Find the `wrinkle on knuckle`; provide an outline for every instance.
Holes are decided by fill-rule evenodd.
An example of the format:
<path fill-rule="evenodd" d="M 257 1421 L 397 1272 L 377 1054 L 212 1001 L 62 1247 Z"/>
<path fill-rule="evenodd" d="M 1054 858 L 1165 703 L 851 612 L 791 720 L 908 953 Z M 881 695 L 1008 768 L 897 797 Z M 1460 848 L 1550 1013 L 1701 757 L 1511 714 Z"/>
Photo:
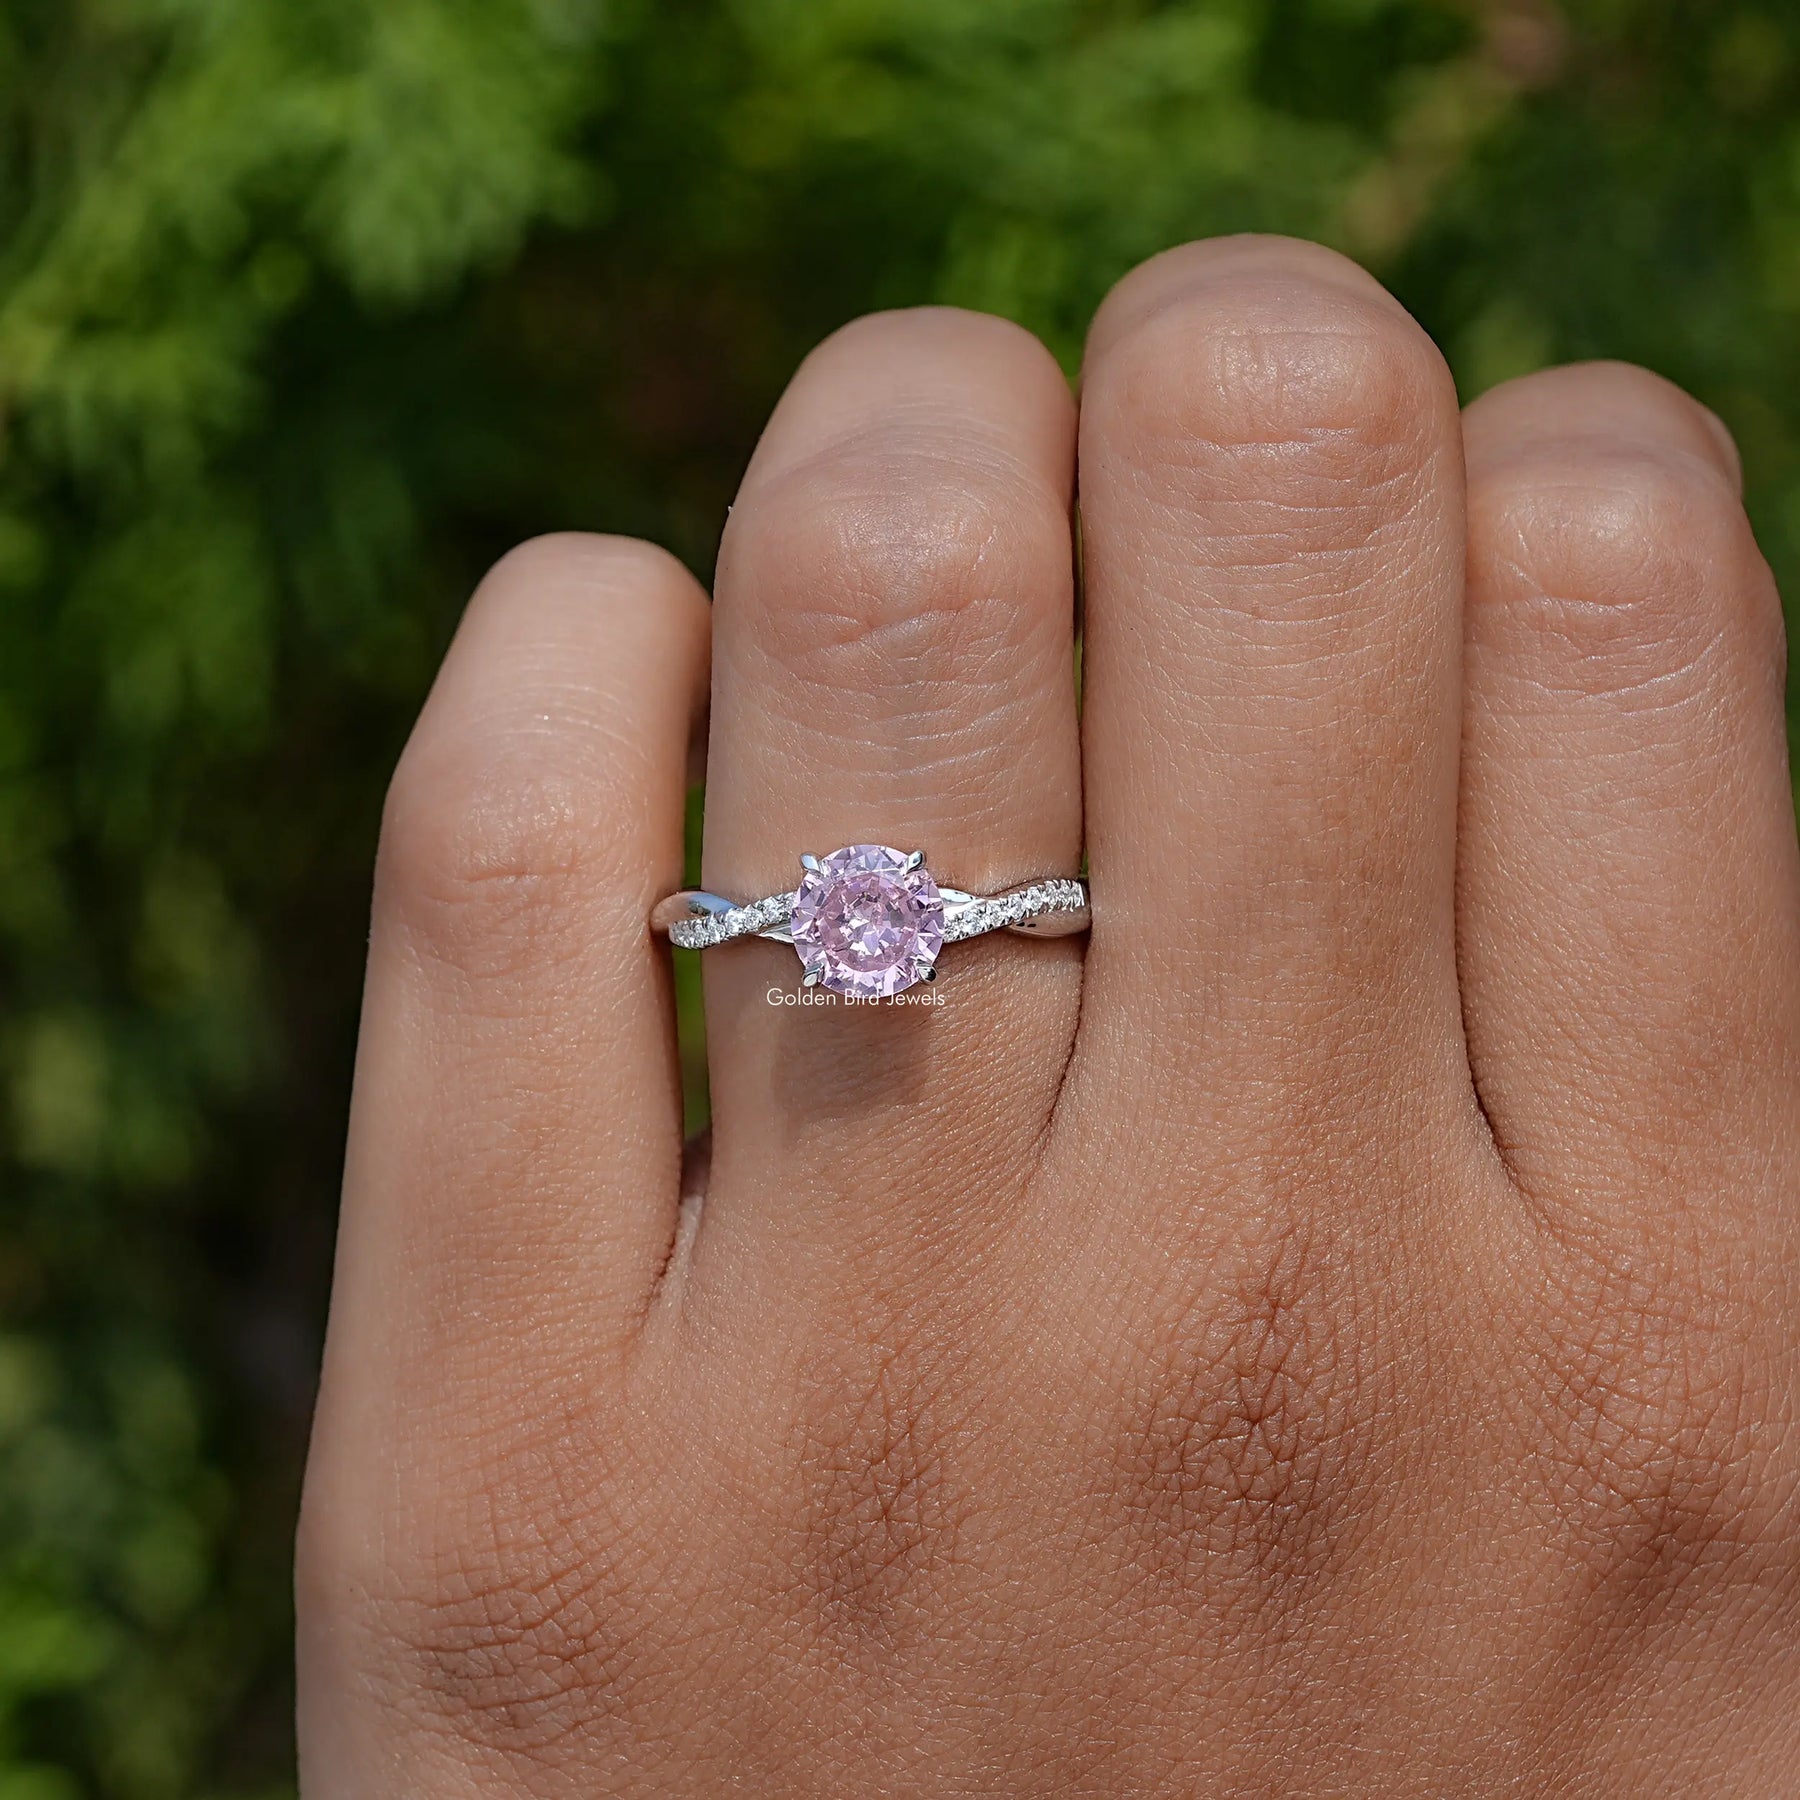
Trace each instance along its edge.
<path fill-rule="evenodd" d="M 1640 690 L 1666 698 L 1672 683 L 1691 685 L 1710 662 L 1716 646 L 1734 635 L 1755 640 L 1773 666 L 1782 655 L 1780 610 L 1735 493 L 1714 465 L 1697 455 L 1667 450 L 1577 445 L 1521 457 L 1479 476 L 1470 491 L 1475 590 L 1499 616 L 1490 627 L 1501 643 L 1537 655 L 1547 641 L 1568 653 L 1539 679 L 1575 694 L 1605 696 Z"/>
<path fill-rule="evenodd" d="M 425 1524 L 423 1543 L 413 1541 L 362 1587 L 360 1633 L 388 1706 L 417 1728 L 481 1753 L 528 1764 L 552 1764 L 628 1738 L 654 1642 L 651 1582 L 640 1578 L 627 1535 L 591 1519 L 553 1523 L 541 1506 L 525 1524 L 508 1518 L 503 1502 L 490 1495 L 455 1510 L 454 1525 Z"/>
<path fill-rule="evenodd" d="M 1251 286 L 1241 297 L 1204 291 L 1177 296 L 1150 312 L 1107 350 L 1094 374 L 1092 400 L 1113 456 L 1130 456 L 1163 484 L 1173 482 L 1200 499 L 1196 475 L 1230 461 L 1257 475 L 1260 494 L 1248 510 L 1264 520 L 1271 539 L 1294 535 L 1291 522 L 1323 513 L 1340 535 L 1366 492 L 1377 505 L 1398 485 L 1412 485 L 1432 459 L 1449 401 L 1443 362 L 1418 328 L 1380 300 L 1319 288 L 1270 295 Z"/>
<path fill-rule="evenodd" d="M 1791 1547 L 1800 1528 L 1800 1442 L 1791 1369 L 1772 1344 L 1760 1307 L 1693 1272 L 1690 1255 L 1567 1247 L 1549 1277 L 1539 1321 L 1522 1335 L 1528 1352 L 1524 1423 L 1535 1444 L 1538 1488 L 1593 1588 L 1617 1616 L 1631 1622 L 1663 1608 L 1700 1581 L 1761 1587 L 1775 1581 L 1800 1586 Z"/>
<path fill-rule="evenodd" d="M 630 1660 L 616 1615 L 606 1612 L 592 1591 L 591 1576 L 577 1570 L 552 1579 L 544 1590 L 469 1585 L 464 1593 L 413 1609 L 404 1638 L 420 1675 L 418 1704 L 435 1722 L 488 1748 L 540 1753 L 587 1732 L 618 1706 Z"/>
<path fill-rule="evenodd" d="M 875 1352 L 854 1375 L 841 1368 L 821 1383 L 803 1414 L 798 1451 L 800 1498 L 793 1534 L 801 1588 L 822 1635 L 837 1645 L 891 1653 L 907 1641 L 911 1620 L 932 1612 L 931 1596 L 959 1560 L 958 1540 L 970 1508 L 950 1468 L 948 1437 L 934 1394 L 943 1384 L 928 1382 L 902 1350 Z"/>
<path fill-rule="evenodd" d="M 924 692 L 991 670 L 1069 626 L 1064 608 L 1044 605 L 1043 597 L 1072 589 L 1067 511 L 1042 483 L 1002 453 L 981 454 L 974 446 L 910 446 L 902 439 L 895 445 L 840 447 L 765 482 L 735 517 L 728 555 L 753 600 L 753 635 L 765 662 L 809 690 Z"/>
<path fill-rule="evenodd" d="M 620 865 L 619 844 L 632 836 L 617 827 L 621 798 L 532 733 L 485 742 L 475 736 L 448 747 L 433 745 L 403 758 L 384 808 L 376 881 L 382 902 L 392 906 L 412 942 L 430 956 L 473 976 L 504 976 L 535 963 L 572 954 L 592 935 L 597 910 L 617 905 L 624 915 L 642 877 Z"/>
<path fill-rule="evenodd" d="M 1188 1590 L 1222 1587 L 1231 1605 L 1299 1602 L 1336 1564 L 1339 1553 L 1338 1523 L 1357 1482 L 1359 1405 L 1342 1304 L 1304 1226 L 1295 1223 L 1249 1257 L 1231 1283 L 1162 1337 L 1162 1347 L 1130 1390 L 1107 1481 L 1138 1561 L 1148 1574 Z"/>

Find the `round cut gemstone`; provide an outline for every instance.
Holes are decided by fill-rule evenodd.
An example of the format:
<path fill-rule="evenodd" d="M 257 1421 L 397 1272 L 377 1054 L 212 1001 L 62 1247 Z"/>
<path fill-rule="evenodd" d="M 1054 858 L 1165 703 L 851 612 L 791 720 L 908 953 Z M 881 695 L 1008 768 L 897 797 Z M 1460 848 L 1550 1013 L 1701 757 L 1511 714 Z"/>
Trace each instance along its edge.
<path fill-rule="evenodd" d="M 944 907 L 938 888 L 923 866 L 909 867 L 909 858 L 898 850 L 880 845 L 855 845 L 835 851 L 807 872 L 794 897 L 790 924 L 796 949 L 807 973 L 829 990 L 857 999 L 882 999 L 903 991 L 931 971 L 943 942 Z"/>

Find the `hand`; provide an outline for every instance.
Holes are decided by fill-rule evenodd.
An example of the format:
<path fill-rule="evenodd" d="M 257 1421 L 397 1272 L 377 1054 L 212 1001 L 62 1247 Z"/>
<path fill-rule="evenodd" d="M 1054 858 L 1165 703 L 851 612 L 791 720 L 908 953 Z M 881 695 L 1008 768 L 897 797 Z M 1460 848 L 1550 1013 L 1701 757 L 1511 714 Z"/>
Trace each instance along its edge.
<path fill-rule="evenodd" d="M 1719 421 L 1659 378 L 1619 365 L 1560 369 L 1495 390 L 1462 416 L 1439 353 L 1372 279 L 1316 246 L 1253 238 L 1187 246 L 1131 274 L 1095 321 L 1078 411 L 1046 351 L 1011 324 L 943 309 L 865 318 L 806 361 L 762 437 L 724 537 L 714 607 L 661 551 L 607 538 L 551 537 L 507 557 L 476 597 L 397 774 L 383 838 L 337 1282 L 301 1548 L 302 1738 L 309 1800 L 597 1796 L 1792 1796 L 1800 1787 L 1800 871 L 1783 740 L 1781 617 Z M 705 694 L 713 665 L 704 883 L 744 899 L 794 885 L 797 854 L 869 839 L 926 849 L 939 878 L 979 892 L 1092 862 L 1092 939 L 981 938 L 945 952 L 938 1006 L 771 1006 L 800 973 L 787 947 L 753 940 L 706 953 L 714 1148 L 684 1190 L 669 978 L 646 915 L 679 882 L 685 748 Z M 1070 505 L 1080 466 L 1085 710 L 1076 713 Z"/>

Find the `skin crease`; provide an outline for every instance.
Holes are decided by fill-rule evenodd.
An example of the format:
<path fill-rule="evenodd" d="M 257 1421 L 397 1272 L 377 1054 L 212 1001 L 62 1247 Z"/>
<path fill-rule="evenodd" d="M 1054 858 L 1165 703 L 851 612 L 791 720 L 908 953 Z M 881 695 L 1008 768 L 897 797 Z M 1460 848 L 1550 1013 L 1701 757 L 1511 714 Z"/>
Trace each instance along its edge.
<path fill-rule="evenodd" d="M 1095 320 L 1077 404 L 1042 346 L 1008 323 L 940 308 L 859 320 L 808 359 L 769 423 L 725 532 L 712 605 L 662 552 L 612 538 L 551 537 L 512 553 L 477 594 L 395 778 L 384 829 L 332 1320 L 299 1546 L 301 1749 L 307 1800 L 599 1796 L 1792 1796 L 1800 1787 L 1800 869 L 1783 734 L 1781 616 L 1720 422 L 1653 374 L 1608 364 L 1544 372 L 1459 408 L 1442 357 L 1368 275 L 1318 246 L 1253 237 L 1184 246 L 1128 275 Z M 1095 924 L 1087 942 L 985 938 L 946 950 L 939 1007 L 777 1008 L 793 954 L 757 941 L 707 954 L 715 1132 L 704 1198 L 685 1205 L 671 998 L 648 908 L 678 885 L 686 739 L 709 702 L 705 885 L 745 897 L 792 884 L 796 854 L 868 839 L 926 848 L 938 879 L 977 890 L 1091 863 Z M 1071 506 L 1080 469 L 1085 710 L 1074 706 Z"/>

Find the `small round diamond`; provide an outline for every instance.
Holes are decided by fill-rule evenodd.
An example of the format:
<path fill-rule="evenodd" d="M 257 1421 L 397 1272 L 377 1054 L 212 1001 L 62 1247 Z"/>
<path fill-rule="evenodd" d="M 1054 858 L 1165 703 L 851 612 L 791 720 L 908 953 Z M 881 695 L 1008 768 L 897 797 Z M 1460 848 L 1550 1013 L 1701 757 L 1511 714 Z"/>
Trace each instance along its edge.
<path fill-rule="evenodd" d="M 886 998 L 903 991 L 931 971 L 943 943 L 944 907 L 936 884 L 922 865 L 910 866 L 907 855 L 886 846 L 859 845 L 837 850 L 807 872 L 793 899 L 791 927 L 796 949 L 807 974 L 831 991 L 857 999 Z"/>

